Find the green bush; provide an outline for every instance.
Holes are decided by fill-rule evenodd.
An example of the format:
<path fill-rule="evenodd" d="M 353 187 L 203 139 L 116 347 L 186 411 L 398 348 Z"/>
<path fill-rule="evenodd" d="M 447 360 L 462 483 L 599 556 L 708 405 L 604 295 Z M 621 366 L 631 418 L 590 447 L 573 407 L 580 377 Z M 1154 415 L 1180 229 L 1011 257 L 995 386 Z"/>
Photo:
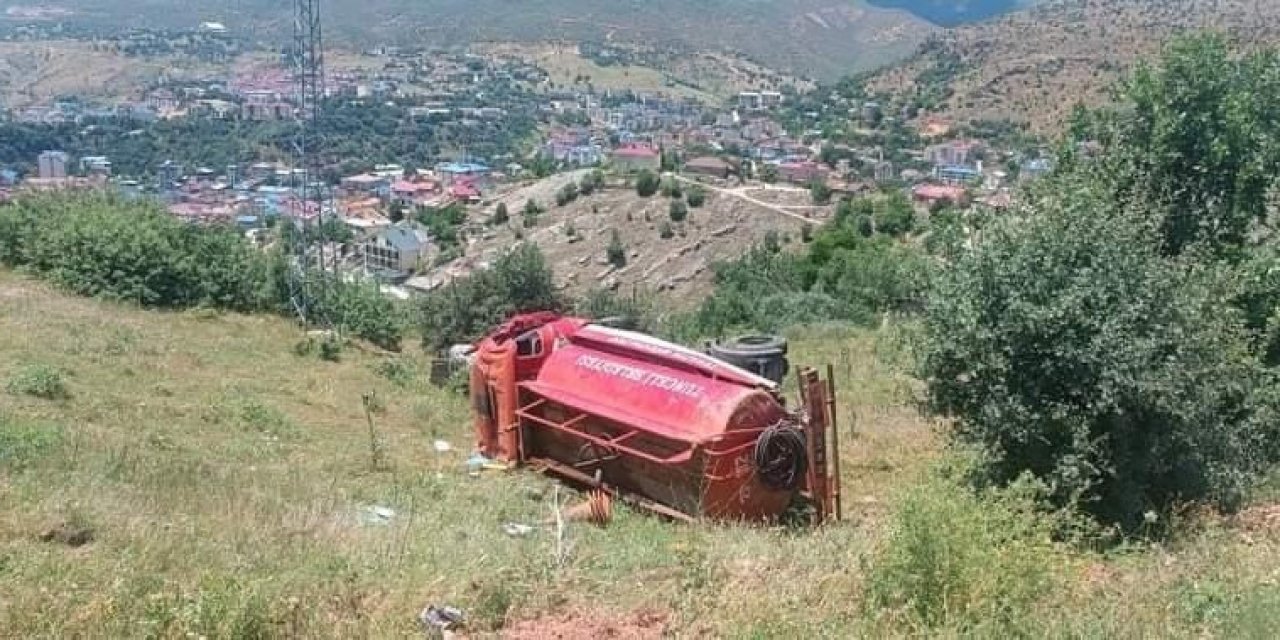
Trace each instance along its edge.
<path fill-rule="evenodd" d="M 642 197 L 650 197 L 657 193 L 661 185 L 660 177 L 652 171 L 646 169 L 641 171 L 637 176 L 635 185 L 637 194 Z"/>
<path fill-rule="evenodd" d="M 583 317 L 594 319 L 615 318 L 623 318 L 628 324 L 627 328 L 651 333 L 659 327 L 652 300 L 637 293 L 630 295 L 623 295 L 607 289 L 593 289 L 575 302 L 574 313 Z"/>
<path fill-rule="evenodd" d="M 60 429 L 50 426 L 38 426 L 19 422 L 0 413 L 0 470 L 18 473 L 29 468 L 41 458 L 53 452 L 62 443 L 62 433 Z"/>
<path fill-rule="evenodd" d="M 36 364 L 22 367 L 11 374 L 6 384 L 6 391 L 15 395 L 27 395 L 43 399 L 54 400 L 68 397 L 69 393 L 61 372 L 54 368 L 48 366 Z"/>
<path fill-rule="evenodd" d="M 697 185 L 692 185 L 687 189 L 685 198 L 689 207 L 698 208 L 704 205 L 707 197 L 707 192 L 705 188 Z"/>
<path fill-rule="evenodd" d="M 563 207 L 577 199 L 579 192 L 577 184 L 570 182 L 562 187 L 556 194 L 556 202 L 557 206 Z"/>
<path fill-rule="evenodd" d="M 21 198 L 11 206 L 0 208 L 0 259 L 5 265 L 27 269 L 77 294 L 134 302 L 146 306 L 173 308 L 206 307 L 244 312 L 269 311 L 292 315 L 296 313 L 288 284 L 292 267 L 282 251 L 262 252 L 252 247 L 234 228 L 191 225 L 177 220 L 154 203 L 127 201 L 100 194 L 55 194 Z M 397 309 L 374 285 L 341 282 L 333 277 L 310 273 L 298 276 L 310 321 L 339 328 L 386 348 L 397 348 L 404 328 Z M 295 235 L 283 230 L 282 245 L 297 241 Z"/>
<path fill-rule="evenodd" d="M 945 474 L 934 472 L 923 482 L 909 489 L 894 509 L 884 541 L 870 564 L 867 606 L 872 617 L 888 617 L 917 635 L 931 635 L 938 630 L 942 636 L 1016 637 L 1035 636 L 1039 631 L 1028 613 L 1039 599 L 1052 591 L 1058 579 L 1053 567 L 1061 558 L 1050 538 L 1058 526 L 1052 518 L 1036 513 L 1035 492 L 1027 485 L 1003 491 L 980 494 Z"/>
<path fill-rule="evenodd" d="M 1002 485 L 1028 472 L 1046 481 L 1059 504 L 1076 504 L 1101 520 L 1133 531 L 1143 527 L 1150 511 L 1159 516 L 1178 502 L 1207 500 L 1228 508 L 1236 505 L 1254 478 L 1275 461 L 1277 419 L 1274 377 L 1257 356 L 1242 313 L 1233 304 L 1240 288 L 1238 275 L 1221 265 L 1163 256 L 1160 232 L 1140 205 L 1120 206 L 1085 180 L 1063 179 L 1035 195 L 1021 215 L 1004 217 L 984 231 L 982 242 L 942 271 L 929 301 L 921 363 L 932 409 L 955 418 L 957 438 L 988 453 L 979 480 Z"/>
<path fill-rule="evenodd" d="M 672 222 L 682 222 L 688 217 L 688 207 L 682 200 L 670 200 L 669 209 L 669 217 Z"/>
<path fill-rule="evenodd" d="M 75 293 L 134 302 L 146 306 L 173 307 L 207 306 L 249 312 L 265 305 L 266 260 L 232 228 L 194 226 L 181 222 L 154 204 L 130 202 L 99 194 L 71 195 L 60 194 L 25 197 L 0 211 L 0 258 L 7 264 L 28 269 Z"/>
<path fill-rule="evenodd" d="M 670 222 L 664 221 L 659 224 L 659 235 L 661 239 L 669 239 L 674 237 L 674 230 Z"/>
<path fill-rule="evenodd" d="M 510 217 L 508 208 L 505 202 L 500 202 L 497 206 L 491 220 L 493 225 L 501 225 L 505 224 L 509 221 Z"/>

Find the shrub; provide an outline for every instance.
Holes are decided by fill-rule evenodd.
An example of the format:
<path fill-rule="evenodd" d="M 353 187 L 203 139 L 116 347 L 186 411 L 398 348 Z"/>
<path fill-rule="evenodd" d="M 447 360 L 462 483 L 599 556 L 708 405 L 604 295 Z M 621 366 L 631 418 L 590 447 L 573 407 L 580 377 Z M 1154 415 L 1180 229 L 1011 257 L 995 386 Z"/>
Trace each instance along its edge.
<path fill-rule="evenodd" d="M 704 205 L 707 197 L 707 192 L 702 186 L 694 185 L 689 187 L 686 193 L 686 201 L 689 207 L 698 208 Z"/>
<path fill-rule="evenodd" d="M 684 194 L 682 187 L 679 181 L 674 178 L 669 178 L 662 181 L 661 191 L 664 196 L 670 198 L 682 198 Z"/>
<path fill-rule="evenodd" d="M 652 300 L 637 293 L 629 295 L 621 295 L 617 292 L 605 289 L 594 289 L 575 302 L 574 313 L 590 319 L 623 318 L 630 329 L 648 332 L 653 331 L 658 327 Z"/>
<path fill-rule="evenodd" d="M 637 175 L 636 182 L 636 190 L 638 195 L 642 197 L 651 197 L 656 193 L 660 187 L 660 179 L 657 174 L 649 170 L 643 170 Z"/>
<path fill-rule="evenodd" d="M 659 226 L 659 235 L 661 239 L 671 239 L 674 235 L 674 231 L 671 223 L 667 221 L 663 221 Z"/>
<path fill-rule="evenodd" d="M 682 200 L 671 200 L 669 206 L 669 217 L 672 222 L 682 222 L 688 217 L 688 207 Z"/>
<path fill-rule="evenodd" d="M 606 256 L 609 263 L 616 268 L 621 268 L 625 266 L 627 262 L 626 250 L 616 229 L 611 231 L 610 240 L 606 250 Z"/>
<path fill-rule="evenodd" d="M 25 366 L 12 373 L 6 385 L 6 390 L 10 393 L 16 395 L 27 395 L 44 399 L 53 400 L 67 398 L 69 394 L 61 373 L 57 369 L 44 365 L 35 364 Z"/>
<path fill-rule="evenodd" d="M 815 180 L 810 183 L 809 188 L 812 201 L 815 205 L 826 205 L 831 201 L 832 191 L 823 181 Z"/>
<path fill-rule="evenodd" d="M 1100 520 L 1134 530 L 1141 528 L 1150 510 L 1159 515 L 1180 501 L 1207 500 L 1228 508 L 1237 504 L 1245 488 L 1275 458 L 1275 388 L 1271 375 L 1255 355 L 1241 313 L 1231 304 L 1239 283 L 1229 270 L 1161 255 L 1161 238 L 1140 207 L 1116 205 L 1079 180 L 1062 180 L 1034 199 L 1022 215 L 1003 218 L 984 231 L 982 244 L 960 255 L 942 274 L 929 300 L 921 362 L 932 409 L 956 419 L 956 437 L 987 452 L 978 480 L 1002 485 L 1027 472 L 1045 480 L 1057 504 L 1077 504 Z"/>
<path fill-rule="evenodd" d="M 527 200 L 522 213 L 524 228 L 531 228 L 537 225 L 538 218 L 543 211 L 540 205 L 533 199 Z"/>
<path fill-rule="evenodd" d="M 0 209 L 0 260 L 9 266 L 23 267 L 78 294 L 128 301 L 147 306 L 174 308 L 205 307 L 246 312 L 265 311 L 294 315 L 296 311 L 289 282 L 293 267 L 286 256 L 287 247 L 299 239 L 290 225 L 280 230 L 285 249 L 263 253 L 253 247 L 233 228 L 189 225 L 178 220 L 154 204 L 124 200 L 100 194 L 55 194 L 20 198 L 14 205 Z M 301 301 L 310 322 L 338 327 L 386 348 L 397 348 L 403 328 L 393 303 L 379 293 L 376 286 L 342 282 L 329 275 L 306 273 L 296 277 L 309 298 Z"/>
<path fill-rule="evenodd" d="M 562 187 L 557 193 L 556 198 L 556 205 L 562 207 L 576 200 L 579 194 L 577 185 L 573 182 L 569 182 Z"/>
<path fill-rule="evenodd" d="M 919 635 L 927 629 L 943 629 L 960 636 L 1011 637 L 1035 635 L 1037 631 L 1026 612 L 1054 587 L 1057 578 L 1053 569 L 1060 556 L 1049 539 L 1056 527 L 1055 520 L 1036 513 L 1033 490 L 1026 484 L 1010 490 L 980 494 L 936 470 L 923 482 L 908 489 L 890 517 L 888 533 L 870 566 L 867 606 L 872 616 L 892 616 Z"/>
<path fill-rule="evenodd" d="M 62 443 L 62 432 L 59 428 L 51 426 L 40 426 L 18 422 L 0 412 L 0 470 L 12 472 L 20 472 L 31 467 L 39 459 L 53 452 Z"/>
<path fill-rule="evenodd" d="M 492 220 L 492 224 L 497 225 L 501 225 L 506 224 L 509 220 L 509 213 L 508 208 L 505 202 L 500 202 L 496 208 Z"/>
<path fill-rule="evenodd" d="M 417 308 L 417 318 L 425 349 L 434 352 L 454 344 L 472 341 L 516 312 L 562 309 L 564 305 L 556 291 L 551 271 L 537 247 L 530 244 L 522 244 L 510 253 L 498 259 L 490 268 L 456 280 L 423 297 Z"/>

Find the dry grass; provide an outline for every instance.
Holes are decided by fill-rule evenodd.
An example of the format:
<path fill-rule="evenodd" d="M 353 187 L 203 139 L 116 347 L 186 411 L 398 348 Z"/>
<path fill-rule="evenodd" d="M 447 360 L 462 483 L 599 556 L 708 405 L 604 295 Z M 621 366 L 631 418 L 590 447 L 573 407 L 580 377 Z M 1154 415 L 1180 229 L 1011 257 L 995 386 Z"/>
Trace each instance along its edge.
<path fill-rule="evenodd" d="M 1230 34 L 1243 47 L 1264 46 L 1280 38 L 1276 18 L 1280 3 L 1248 0 L 1051 0 L 1032 10 L 1013 12 L 999 19 L 966 25 L 950 30 L 941 37 L 942 48 L 958 55 L 965 69 L 946 84 L 955 93 L 941 106 L 940 113 L 961 124 L 975 118 L 1026 122 L 1034 133 L 1060 134 L 1075 104 L 1097 106 L 1111 101 L 1110 90 L 1137 62 L 1151 59 L 1171 37 L 1206 29 Z M 908 93 L 914 90 L 917 76 L 935 66 L 934 54 L 927 54 L 879 72 L 868 85 L 874 91 Z"/>
<path fill-rule="evenodd" d="M 0 104 L 15 109 L 45 103 L 58 96 L 73 96 L 110 101 L 141 98 L 147 87 L 163 75 L 200 77 L 208 75 L 214 66 L 172 56 L 151 59 L 133 58 L 109 51 L 95 50 L 93 43 L 51 40 L 35 42 L 0 42 Z"/>
<path fill-rule="evenodd" d="M 720 525 L 679 525 L 623 510 L 609 528 L 571 527 L 568 560 L 557 564 L 548 531 L 517 539 L 502 533 L 504 522 L 540 523 L 548 516 L 553 492 L 550 481 L 525 471 L 468 477 L 462 466 L 469 444 L 465 401 L 419 383 L 399 388 L 373 372 L 385 356 L 348 349 L 339 364 L 295 356 L 299 330 L 284 320 L 232 315 L 150 312 L 62 295 L 12 273 L 0 272 L 0 379 L 26 366 L 46 366 L 62 372 L 68 395 L 58 400 L 0 393 L 0 630 L 18 637 L 403 637 L 417 634 L 416 614 L 428 603 L 452 603 L 469 612 L 472 632 L 483 637 L 509 625 L 530 637 L 531 620 L 564 621 L 598 612 L 602 628 L 633 625 L 679 637 L 845 637 L 920 633 L 864 606 L 865 576 L 884 544 L 884 531 L 900 496 L 938 455 L 934 428 L 908 409 L 914 383 L 901 373 L 902 354 L 890 332 L 807 331 L 795 336 L 796 364 L 834 363 L 841 381 L 842 427 L 844 480 L 848 522 L 811 531 Z M 1197 529 L 1163 549 L 1137 549 L 1110 557 L 1065 551 L 1053 561 L 1064 586 L 1025 614 L 1052 635 L 1247 634 L 1271 618 L 1280 533 L 1262 517 L 1245 529 L 1219 519 L 1201 518 Z M 361 394 L 376 389 L 386 410 L 374 418 L 388 467 L 374 470 Z M 364 509 L 377 504 L 397 512 L 385 523 L 367 523 Z M 430 445 L 435 438 L 453 442 L 454 450 L 436 459 Z M 93 538 L 80 546 L 62 543 L 83 529 Z"/>

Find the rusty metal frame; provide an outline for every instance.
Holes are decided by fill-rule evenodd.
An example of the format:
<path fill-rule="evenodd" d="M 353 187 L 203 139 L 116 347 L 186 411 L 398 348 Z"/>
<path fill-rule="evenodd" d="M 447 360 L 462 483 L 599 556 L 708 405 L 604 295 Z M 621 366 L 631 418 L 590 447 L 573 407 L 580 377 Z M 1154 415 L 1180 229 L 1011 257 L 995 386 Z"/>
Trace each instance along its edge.
<path fill-rule="evenodd" d="M 699 447 L 698 443 L 689 443 L 685 449 L 671 456 L 663 458 L 623 444 L 627 440 L 644 433 L 643 429 L 631 428 L 621 435 L 611 438 L 605 438 L 574 427 L 579 423 L 593 415 L 559 402 L 551 401 L 546 398 L 539 399 L 517 410 L 516 415 L 537 424 L 598 445 L 607 451 L 620 453 L 657 464 L 666 465 L 682 464 L 692 459 Z M 536 408 L 550 404 L 561 406 L 578 414 L 562 423 L 549 419 L 535 413 Z M 628 428 L 623 425 L 609 421 L 621 427 Z"/>

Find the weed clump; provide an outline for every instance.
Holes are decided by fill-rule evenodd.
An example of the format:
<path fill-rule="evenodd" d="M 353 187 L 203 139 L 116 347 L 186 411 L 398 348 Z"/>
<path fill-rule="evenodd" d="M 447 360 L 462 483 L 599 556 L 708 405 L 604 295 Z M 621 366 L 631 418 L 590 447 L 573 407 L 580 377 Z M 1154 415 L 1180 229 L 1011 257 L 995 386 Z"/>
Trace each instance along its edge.
<path fill-rule="evenodd" d="M 69 397 L 69 392 L 63 379 L 62 373 L 57 369 L 44 365 L 36 364 L 22 367 L 11 375 L 6 385 L 6 391 L 15 395 L 26 395 L 49 400 L 63 399 Z"/>
<path fill-rule="evenodd" d="M 891 519 L 888 535 L 874 558 L 868 585 L 870 616 L 891 616 L 891 621 L 919 631 L 945 629 L 964 635 L 1020 635 L 1033 633 L 1028 613 L 1035 602 L 1050 591 L 1055 582 L 1054 563 L 1062 558 L 1052 539 L 1056 520 L 1035 510 L 1035 489 L 1024 483 L 1005 490 L 979 493 L 945 473 L 934 472 L 922 483 L 908 490 Z"/>

